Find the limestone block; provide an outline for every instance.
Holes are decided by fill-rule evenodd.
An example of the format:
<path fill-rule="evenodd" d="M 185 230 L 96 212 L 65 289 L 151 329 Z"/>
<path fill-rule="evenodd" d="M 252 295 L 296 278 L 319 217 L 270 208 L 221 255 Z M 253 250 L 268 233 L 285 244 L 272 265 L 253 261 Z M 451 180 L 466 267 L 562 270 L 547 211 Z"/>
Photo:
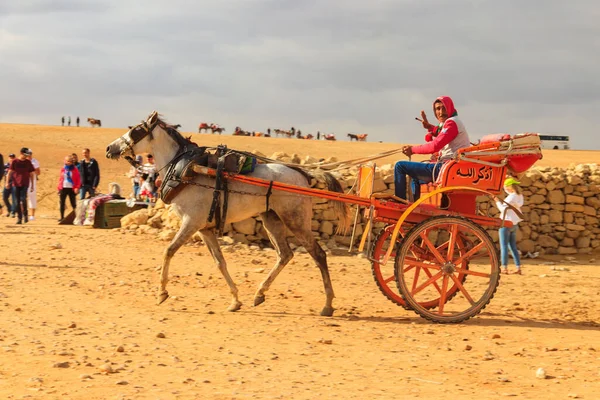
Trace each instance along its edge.
<path fill-rule="evenodd" d="M 578 249 L 590 247 L 591 241 L 590 237 L 579 237 L 575 242 L 576 246 Z"/>
<path fill-rule="evenodd" d="M 596 197 L 589 197 L 585 199 L 585 204 L 592 207 L 596 209 L 599 209 L 600 207 L 600 198 Z"/>
<path fill-rule="evenodd" d="M 563 214 L 561 211 L 555 210 L 550 210 L 548 215 L 549 221 L 549 222 L 554 223 L 562 223 L 563 221 Z"/>
<path fill-rule="evenodd" d="M 582 178 L 576 175 L 569 175 L 568 174 L 567 179 L 568 184 L 574 186 L 583 184 L 584 182 Z"/>
<path fill-rule="evenodd" d="M 544 214 L 540 216 L 540 224 L 544 225 L 548 224 L 549 220 L 549 216 L 545 214 Z"/>
<path fill-rule="evenodd" d="M 564 255 L 573 254 L 577 254 L 577 250 L 575 248 L 569 247 L 560 246 L 558 249 L 558 254 Z"/>
<path fill-rule="evenodd" d="M 148 217 L 148 209 L 142 209 L 137 211 L 133 212 L 122 217 L 120 221 L 121 223 L 121 227 L 127 227 L 134 224 L 138 225 L 143 225 L 147 223 Z"/>
<path fill-rule="evenodd" d="M 528 202 L 531 204 L 542 204 L 545 200 L 545 196 L 536 194 L 529 197 Z"/>
<path fill-rule="evenodd" d="M 565 206 L 565 210 L 568 212 L 584 212 L 585 208 L 584 208 L 585 206 L 578 204 L 566 204 Z"/>
<path fill-rule="evenodd" d="M 565 226 L 567 230 L 578 231 L 583 231 L 585 230 L 585 226 L 578 225 L 570 223 L 568 224 L 565 225 Z"/>
<path fill-rule="evenodd" d="M 568 195 L 567 195 L 565 199 L 565 203 L 570 204 L 584 204 L 585 198 L 580 196 Z"/>
<path fill-rule="evenodd" d="M 534 252 L 535 250 L 535 244 L 534 240 L 526 239 L 519 242 L 518 243 L 518 247 L 521 251 L 525 253 L 530 252 Z"/>
<path fill-rule="evenodd" d="M 573 247 L 575 243 L 575 240 L 571 238 L 565 237 L 560 243 L 561 246 L 568 247 Z"/>
<path fill-rule="evenodd" d="M 565 212 L 563 215 L 564 223 L 573 223 L 574 221 L 574 215 L 573 213 L 569 213 Z"/>
<path fill-rule="evenodd" d="M 249 218 L 242 221 L 237 222 L 233 223 L 233 228 L 236 232 L 241 233 L 247 235 L 253 235 L 255 232 L 255 228 L 256 222 L 253 218 Z"/>
<path fill-rule="evenodd" d="M 326 234 L 330 236 L 332 235 L 334 231 L 334 227 L 332 222 L 330 221 L 322 221 L 319 230 L 319 232 Z M 323 237 L 323 235 L 320 236 Z"/>
<path fill-rule="evenodd" d="M 548 235 L 540 235 L 537 240 L 537 244 L 543 247 L 557 247 L 559 243 L 555 239 Z"/>

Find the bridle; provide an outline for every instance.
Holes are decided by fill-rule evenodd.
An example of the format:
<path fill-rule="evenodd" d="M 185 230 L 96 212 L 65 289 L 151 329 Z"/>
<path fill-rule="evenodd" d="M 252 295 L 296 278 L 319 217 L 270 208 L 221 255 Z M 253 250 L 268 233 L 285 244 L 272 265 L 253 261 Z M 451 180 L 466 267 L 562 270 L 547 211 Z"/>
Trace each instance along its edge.
<path fill-rule="evenodd" d="M 120 138 L 125 142 L 126 148 L 130 150 L 131 156 L 123 156 L 133 167 L 137 167 L 135 160 L 136 155 L 133 146 L 135 145 L 148 136 L 152 136 L 152 132 L 156 126 L 160 123 L 158 118 L 155 118 L 153 123 L 148 123 L 147 121 L 143 121 L 139 124 L 131 128 L 129 132 L 129 136 L 131 140 L 129 140 L 125 137 Z M 153 115 L 150 116 L 149 120 L 151 120 Z"/>

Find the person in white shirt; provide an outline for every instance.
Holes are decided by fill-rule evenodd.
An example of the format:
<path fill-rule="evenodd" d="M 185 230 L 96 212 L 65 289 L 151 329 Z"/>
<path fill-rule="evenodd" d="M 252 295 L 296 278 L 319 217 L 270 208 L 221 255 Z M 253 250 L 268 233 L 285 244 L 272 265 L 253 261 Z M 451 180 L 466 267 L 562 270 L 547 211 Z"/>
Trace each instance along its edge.
<path fill-rule="evenodd" d="M 519 186 L 520 182 L 510 176 L 504 182 L 504 190 L 508 196 L 501 202 L 498 197 L 493 196 L 500 213 L 500 218 L 512 222 L 513 226 L 509 228 L 503 227 L 499 229 L 499 237 L 501 253 L 501 263 L 502 273 L 508 274 L 508 250 L 512 254 L 516 267 L 515 274 L 521 274 L 521 269 L 520 254 L 517 248 L 516 240 L 518 225 L 521 219 L 514 210 L 508 207 L 507 203 L 514 207 L 520 212 L 524 202 L 524 199 Z"/>
<path fill-rule="evenodd" d="M 28 152 L 25 157 L 30 160 L 33 165 L 35 169 L 34 174 L 35 178 L 30 181 L 30 186 L 28 192 L 28 206 L 30 213 L 29 220 L 35 220 L 35 212 L 37 205 L 37 184 L 38 178 L 41 172 L 39 163 L 36 159 L 32 158 L 32 150 L 28 148 Z"/>
<path fill-rule="evenodd" d="M 143 173 L 147 174 L 149 176 L 145 180 L 152 189 L 153 196 L 156 196 L 158 175 L 154 159 L 152 155 L 148 153 L 147 158 L 147 163 L 143 165 L 142 169 Z M 141 191 L 141 185 L 140 183 L 140 193 Z"/>

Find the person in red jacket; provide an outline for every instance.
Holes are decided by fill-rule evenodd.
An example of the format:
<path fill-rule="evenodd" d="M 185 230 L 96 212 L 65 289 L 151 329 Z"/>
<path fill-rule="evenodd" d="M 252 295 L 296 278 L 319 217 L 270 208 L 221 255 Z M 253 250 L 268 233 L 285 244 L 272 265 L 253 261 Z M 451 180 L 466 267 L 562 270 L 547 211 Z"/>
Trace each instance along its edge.
<path fill-rule="evenodd" d="M 435 162 L 426 163 L 406 161 L 400 161 L 396 163 L 394 171 L 395 195 L 400 198 L 406 199 L 406 176 L 409 175 L 413 181 L 412 187 L 415 201 L 420 197 L 420 184 L 432 182 L 436 179 L 441 169 L 440 164 L 453 158 L 457 150 L 470 146 L 469 136 L 463 123 L 458 117 L 458 113 L 451 98 L 447 96 L 439 96 L 433 104 L 433 111 L 440 124 L 434 126 L 428 122 L 425 112 L 421 110 L 422 124 L 428 133 L 425 138 L 427 143 L 416 146 L 404 146 L 402 152 L 409 157 L 413 154 L 436 154 Z"/>
<path fill-rule="evenodd" d="M 78 193 L 81 186 L 81 180 L 79 172 L 77 168 L 74 164 L 72 156 L 70 155 L 65 157 L 65 165 L 61 168 L 58 185 L 58 192 L 60 200 L 60 217 L 59 221 L 62 221 L 64 218 L 66 198 L 69 197 L 70 202 L 74 211 L 76 208 L 76 196 Z"/>

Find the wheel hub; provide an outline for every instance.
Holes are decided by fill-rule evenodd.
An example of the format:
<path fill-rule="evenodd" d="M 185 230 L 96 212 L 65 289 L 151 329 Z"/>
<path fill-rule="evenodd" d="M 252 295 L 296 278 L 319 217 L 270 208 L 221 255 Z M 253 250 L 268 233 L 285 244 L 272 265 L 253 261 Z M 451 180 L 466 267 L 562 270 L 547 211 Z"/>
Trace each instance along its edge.
<path fill-rule="evenodd" d="M 442 265 L 441 269 L 444 274 L 449 275 L 457 271 L 454 264 L 450 262 L 447 262 Z"/>

